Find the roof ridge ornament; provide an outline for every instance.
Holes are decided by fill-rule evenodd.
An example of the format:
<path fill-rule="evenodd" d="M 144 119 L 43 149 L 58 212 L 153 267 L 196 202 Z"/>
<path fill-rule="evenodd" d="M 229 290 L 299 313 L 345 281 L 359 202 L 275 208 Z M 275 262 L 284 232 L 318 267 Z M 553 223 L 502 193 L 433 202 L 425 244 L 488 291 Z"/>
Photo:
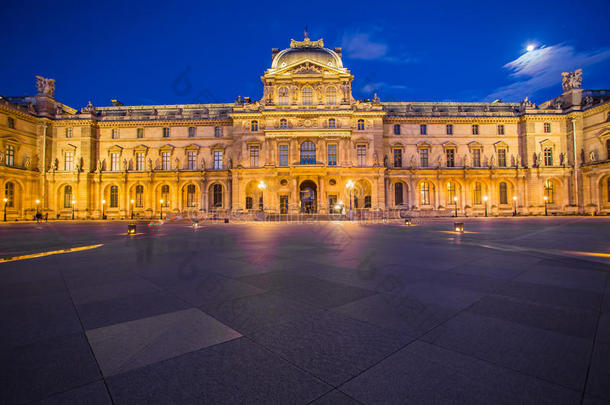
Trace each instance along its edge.
<path fill-rule="evenodd" d="M 320 40 L 312 41 L 309 39 L 307 31 L 305 31 L 304 34 L 304 40 L 302 41 L 297 41 L 293 39 L 291 39 L 290 46 L 290 48 L 324 48 L 323 38 L 318 39 Z"/>

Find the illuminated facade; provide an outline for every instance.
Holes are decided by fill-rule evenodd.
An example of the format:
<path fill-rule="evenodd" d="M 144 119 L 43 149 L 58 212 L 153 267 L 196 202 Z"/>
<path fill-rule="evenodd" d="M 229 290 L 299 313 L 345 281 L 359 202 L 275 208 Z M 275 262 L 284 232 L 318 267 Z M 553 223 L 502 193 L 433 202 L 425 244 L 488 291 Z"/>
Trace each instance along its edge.
<path fill-rule="evenodd" d="M 546 202 L 549 213 L 610 213 L 610 91 L 580 89 L 580 71 L 563 75 L 564 94 L 537 107 L 526 99 L 520 103 L 447 103 L 383 102 L 375 95 L 371 100 L 354 100 L 351 89 L 353 75 L 342 63 L 341 49 L 326 49 L 321 41 L 292 41 L 288 50 L 273 49 L 271 67 L 262 75 L 263 95 L 258 101 L 239 97 L 234 103 L 185 105 L 124 106 L 115 101 L 111 107 L 87 106 L 78 111 L 54 100 L 54 80 L 38 77 L 37 96 L 0 99 L 0 183 L 9 219 L 31 218 L 37 210 L 52 217 L 70 218 L 74 209 L 77 218 L 100 218 L 104 212 L 109 218 L 148 217 L 191 210 L 244 212 L 264 209 L 272 213 L 316 212 L 326 214 L 338 207 L 375 211 L 405 209 L 416 215 L 450 215 L 457 206 L 460 215 L 483 215 L 486 205 L 490 215 L 511 215 L 515 208 L 522 214 L 543 215 Z"/>

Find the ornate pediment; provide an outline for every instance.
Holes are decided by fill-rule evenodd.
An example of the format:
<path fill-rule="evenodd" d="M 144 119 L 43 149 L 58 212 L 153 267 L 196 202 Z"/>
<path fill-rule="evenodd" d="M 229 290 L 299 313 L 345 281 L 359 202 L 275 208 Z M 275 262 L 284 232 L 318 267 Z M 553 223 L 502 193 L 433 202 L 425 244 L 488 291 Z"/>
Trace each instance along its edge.
<path fill-rule="evenodd" d="M 310 62 L 306 62 L 300 65 L 299 65 L 292 70 L 292 73 L 297 74 L 320 74 L 322 73 L 322 69 L 318 66 L 315 65 Z"/>

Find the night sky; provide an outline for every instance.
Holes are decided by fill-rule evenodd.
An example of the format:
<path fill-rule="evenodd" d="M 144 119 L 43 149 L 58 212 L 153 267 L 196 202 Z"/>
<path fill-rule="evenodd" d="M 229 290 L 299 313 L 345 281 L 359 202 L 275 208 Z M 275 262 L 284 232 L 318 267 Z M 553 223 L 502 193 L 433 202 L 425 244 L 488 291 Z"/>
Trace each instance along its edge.
<path fill-rule="evenodd" d="M 543 2 L 513 2 L 487 1 L 476 4 L 465 1 L 379 2 L 246 2 L 148 2 L 137 5 L 127 2 L 45 2 L 40 5 L 14 1 L 2 6 L 4 38 L 0 66 L 0 94 L 8 97 L 35 94 L 35 74 L 56 79 L 56 99 L 70 106 L 81 109 L 90 99 L 97 106 L 109 105 L 112 98 L 129 105 L 232 102 L 238 94 L 259 99 L 262 94 L 261 76 L 271 63 L 271 48 L 287 48 L 291 38 L 302 40 L 305 25 L 312 41 L 322 37 L 327 48 L 343 47 L 343 61 L 355 77 L 353 94 L 357 98 L 369 98 L 375 90 L 383 101 L 491 101 L 497 98 L 507 101 L 518 101 L 527 96 L 538 104 L 561 93 L 561 71 L 583 67 L 583 87 L 589 89 L 610 89 L 610 0 L 583 2 L 565 1 Z M 530 43 L 536 47 L 531 53 L 525 50 Z"/>

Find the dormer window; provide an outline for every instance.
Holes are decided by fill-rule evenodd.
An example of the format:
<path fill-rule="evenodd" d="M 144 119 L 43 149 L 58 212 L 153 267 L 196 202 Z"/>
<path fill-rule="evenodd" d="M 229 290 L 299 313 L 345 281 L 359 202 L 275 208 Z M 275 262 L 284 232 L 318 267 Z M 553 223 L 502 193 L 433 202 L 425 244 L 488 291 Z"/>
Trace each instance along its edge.
<path fill-rule="evenodd" d="M 72 129 L 73 128 L 69 127 L 65 129 L 65 134 L 66 138 L 71 138 L 72 136 Z"/>
<path fill-rule="evenodd" d="M 218 126 L 214 128 L 214 135 L 217 139 L 218 138 L 222 137 L 223 131 L 222 132 L 222 127 L 218 127 Z"/>
<path fill-rule="evenodd" d="M 305 105 L 312 105 L 313 103 L 313 91 L 311 87 L 304 87 L 302 91 L 302 104 Z"/>
<path fill-rule="evenodd" d="M 420 127 L 420 135 L 426 135 L 427 133 L 427 125 L 425 124 L 421 124 Z"/>
<path fill-rule="evenodd" d="M 170 137 L 170 128 L 166 127 L 164 128 L 163 129 L 163 137 L 166 138 Z"/>
<path fill-rule="evenodd" d="M 334 118 L 330 118 L 329 120 L 328 118 L 328 128 L 336 128 L 336 122 Z"/>
<path fill-rule="evenodd" d="M 112 129 L 112 133 L 111 135 L 112 139 L 118 139 L 119 137 L 119 130 L 118 128 L 114 128 Z M 71 137 L 71 128 L 70 130 L 70 136 L 68 136 L 68 132 L 66 132 L 67 137 Z M 67 129 L 68 131 L 68 128 Z"/>
<path fill-rule="evenodd" d="M 287 120 L 285 119 L 281 119 L 279 125 L 280 129 L 286 129 L 287 127 Z"/>
<path fill-rule="evenodd" d="M 498 125 L 497 129 L 498 131 L 498 135 L 504 135 L 504 125 Z"/>
<path fill-rule="evenodd" d="M 364 130 L 365 128 L 365 124 L 363 119 L 359 119 L 357 122 L 357 129 L 360 130 Z"/>
<path fill-rule="evenodd" d="M 258 130 L 258 121 L 254 120 L 252 121 L 251 122 L 251 132 L 257 132 Z"/>

